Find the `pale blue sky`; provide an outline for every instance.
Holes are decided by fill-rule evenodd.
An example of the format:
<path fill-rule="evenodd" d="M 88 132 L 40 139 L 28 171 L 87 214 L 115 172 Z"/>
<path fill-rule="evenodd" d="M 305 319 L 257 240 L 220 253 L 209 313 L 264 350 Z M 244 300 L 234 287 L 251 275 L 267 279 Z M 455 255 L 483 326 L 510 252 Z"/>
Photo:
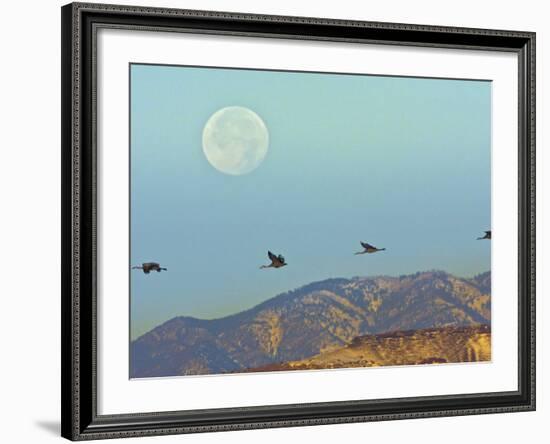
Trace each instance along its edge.
<path fill-rule="evenodd" d="M 131 273 L 131 335 L 135 337 L 177 315 L 214 318 L 241 311 L 276 295 L 314 281 L 335 277 L 403 274 L 436 268 L 467 277 L 490 269 L 490 242 L 474 240 L 490 227 L 491 82 L 474 81 L 178 67 L 134 64 L 131 68 L 131 264 L 158 260 L 169 272 L 146 275 L 135 269 Z M 263 163 L 248 175 L 234 176 L 221 173 L 210 165 L 202 152 L 201 133 L 208 118 L 220 108 L 236 105 L 250 108 L 262 118 L 269 131 L 269 150 Z M 269 263 L 266 250 L 284 254 L 289 266 L 276 270 L 259 270 L 260 265 Z M 388 249 L 383 253 L 355 256 L 361 240 Z"/>

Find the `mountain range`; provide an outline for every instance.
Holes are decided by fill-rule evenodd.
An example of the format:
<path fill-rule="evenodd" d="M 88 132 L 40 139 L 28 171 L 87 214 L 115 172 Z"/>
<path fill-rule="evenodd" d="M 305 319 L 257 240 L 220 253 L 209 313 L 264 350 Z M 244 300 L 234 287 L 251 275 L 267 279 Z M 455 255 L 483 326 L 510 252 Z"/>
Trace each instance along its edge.
<path fill-rule="evenodd" d="M 228 373 L 280 366 L 281 370 L 288 362 L 302 362 L 316 356 L 327 356 L 361 342 L 361 337 L 369 337 L 389 333 L 435 329 L 430 334 L 432 338 L 438 331 L 462 335 L 465 342 L 471 335 L 488 334 L 490 339 L 491 305 L 491 274 L 487 272 L 470 279 L 461 278 L 442 271 L 430 271 L 396 277 L 383 276 L 327 279 L 279 295 L 245 311 L 218 319 L 206 320 L 183 316 L 175 317 L 136 339 L 130 345 L 130 376 L 134 378 Z M 471 360 L 486 360 L 487 352 L 473 356 Z M 482 330 L 454 330 L 455 327 L 476 327 Z M 437 356 L 425 356 L 433 359 L 437 362 Z M 415 351 L 417 360 L 423 358 Z M 363 345 L 368 344 L 368 340 L 363 339 Z M 394 353 L 399 353 L 399 349 L 394 347 Z M 382 362 L 394 362 L 385 358 Z M 327 368 L 335 366 L 325 363 Z M 316 362 L 326 362 L 324 358 Z"/>

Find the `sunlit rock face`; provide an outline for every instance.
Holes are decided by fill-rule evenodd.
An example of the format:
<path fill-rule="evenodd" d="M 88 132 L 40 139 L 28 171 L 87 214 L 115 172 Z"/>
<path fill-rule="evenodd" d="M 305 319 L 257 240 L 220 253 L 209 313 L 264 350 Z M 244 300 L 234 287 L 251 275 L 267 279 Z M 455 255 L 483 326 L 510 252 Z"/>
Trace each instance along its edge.
<path fill-rule="evenodd" d="M 426 329 L 392 332 L 360 336 L 356 337 L 350 344 L 330 350 L 309 358 L 277 364 L 246 370 L 250 372 L 296 370 L 391 366 L 440 364 L 449 363 L 491 361 L 491 333 L 489 325 L 476 325 L 474 326 L 450 326 Z"/>

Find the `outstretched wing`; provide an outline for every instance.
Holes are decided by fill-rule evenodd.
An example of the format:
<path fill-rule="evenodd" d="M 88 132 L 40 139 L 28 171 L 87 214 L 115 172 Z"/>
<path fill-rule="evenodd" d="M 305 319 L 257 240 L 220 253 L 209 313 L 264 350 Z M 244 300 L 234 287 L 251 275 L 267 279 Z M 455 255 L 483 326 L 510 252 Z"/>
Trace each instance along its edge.
<path fill-rule="evenodd" d="M 368 249 L 374 249 L 375 247 L 369 244 L 364 242 L 360 242 L 363 247 L 363 248 Z"/>
<path fill-rule="evenodd" d="M 272 262 L 277 260 L 277 256 L 270 251 L 268 251 L 268 256 L 269 258 Z"/>

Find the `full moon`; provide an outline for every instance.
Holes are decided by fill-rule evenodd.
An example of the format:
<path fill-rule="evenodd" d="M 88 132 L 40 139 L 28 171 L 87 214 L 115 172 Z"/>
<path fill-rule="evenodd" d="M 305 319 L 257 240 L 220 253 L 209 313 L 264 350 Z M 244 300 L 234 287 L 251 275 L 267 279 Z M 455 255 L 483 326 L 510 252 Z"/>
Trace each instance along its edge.
<path fill-rule="evenodd" d="M 268 150 L 269 138 L 267 127 L 261 118 L 254 112 L 248 108 L 237 106 L 230 106 L 218 110 L 209 118 L 203 129 L 202 142 L 204 154 L 211 165 L 221 172 L 232 175 L 244 175 L 256 169 L 264 160 Z"/>

